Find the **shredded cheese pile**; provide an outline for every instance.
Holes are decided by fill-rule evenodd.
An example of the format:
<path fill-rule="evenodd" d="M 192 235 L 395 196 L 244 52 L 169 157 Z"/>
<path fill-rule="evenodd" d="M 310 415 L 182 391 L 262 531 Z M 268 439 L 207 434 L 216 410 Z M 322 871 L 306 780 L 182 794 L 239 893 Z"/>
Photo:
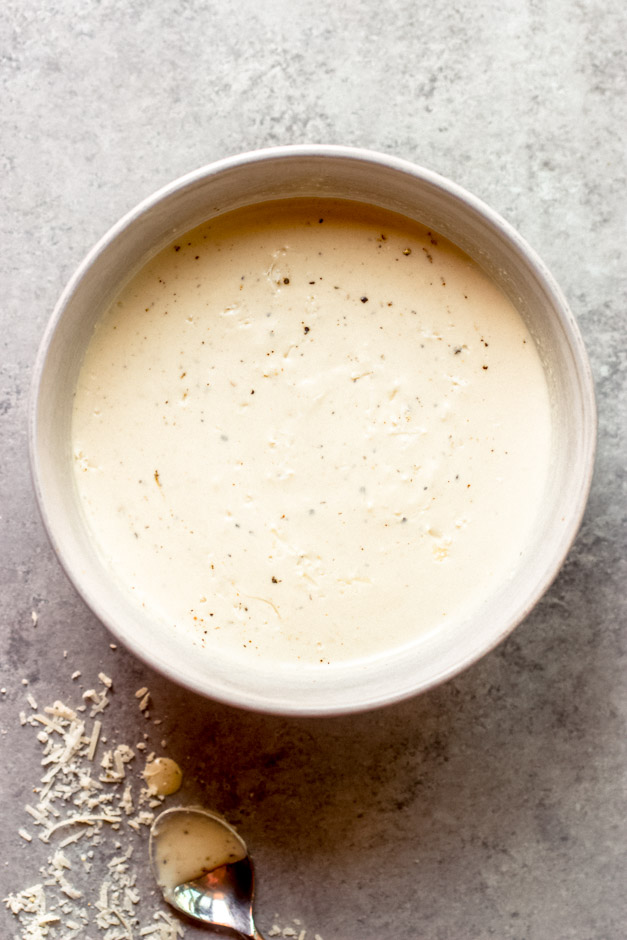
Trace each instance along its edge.
<path fill-rule="evenodd" d="M 308 933 L 306 929 L 301 929 L 301 921 L 295 918 L 293 922 L 296 926 L 295 928 L 290 925 L 284 927 L 274 924 L 268 933 L 268 938 L 289 938 L 289 940 L 307 940 Z M 322 940 L 322 937 L 317 933 L 313 936 L 313 940 Z"/>
<path fill-rule="evenodd" d="M 16 831 L 27 844 L 37 837 L 52 851 L 35 883 L 4 898 L 5 905 L 15 917 L 19 931 L 11 940 L 179 940 L 186 934 L 182 922 L 163 906 L 149 915 L 148 923 L 142 905 L 132 858 L 139 843 L 138 866 L 147 867 L 146 834 L 165 798 L 147 783 L 155 753 L 148 753 L 147 736 L 132 747 L 125 743 L 111 744 L 106 733 L 105 714 L 113 689 L 113 681 L 101 671 L 98 676 L 100 687 L 84 690 L 80 704 L 72 708 L 60 700 L 41 709 L 30 690 L 25 695 L 30 711 L 19 712 L 20 725 L 33 729 L 41 749 L 42 777 L 33 789 L 34 799 L 24 807 L 29 820 Z M 306 940 L 312 937 L 297 918 L 288 927 L 274 923 L 267 936 Z M 150 692 L 144 687 L 135 692 L 141 716 L 149 718 Z M 134 773 L 134 763 L 140 754 L 146 766 Z M 73 681 L 82 674 L 77 669 L 71 676 Z M 316 932 L 312 940 L 323 940 Z M 151 724 L 162 724 L 158 717 Z"/>
<path fill-rule="evenodd" d="M 150 940 L 177 940 L 184 936 L 184 926 L 172 913 L 158 909 L 147 924 L 140 923 L 140 896 L 136 886 L 137 877 L 132 865 L 135 840 L 145 833 L 164 799 L 137 781 L 142 779 L 130 772 L 134 760 L 147 747 L 143 741 L 133 747 L 123 743 L 109 746 L 103 731 L 104 714 L 114 684 L 108 676 L 99 673 L 100 687 L 84 691 L 81 704 L 74 708 L 58 700 L 41 710 L 31 692 L 25 696 L 31 712 L 20 711 L 20 724 L 34 729 L 42 751 L 43 773 L 39 785 L 33 788 L 36 799 L 24 807 L 29 820 L 17 830 L 20 837 L 30 843 L 35 835 L 52 849 L 46 865 L 40 869 L 40 880 L 3 900 L 16 919 L 20 930 L 13 940 Z M 142 712 L 146 713 L 148 690 L 142 690 Z M 145 867 L 147 854 L 143 843 L 141 865 Z"/>

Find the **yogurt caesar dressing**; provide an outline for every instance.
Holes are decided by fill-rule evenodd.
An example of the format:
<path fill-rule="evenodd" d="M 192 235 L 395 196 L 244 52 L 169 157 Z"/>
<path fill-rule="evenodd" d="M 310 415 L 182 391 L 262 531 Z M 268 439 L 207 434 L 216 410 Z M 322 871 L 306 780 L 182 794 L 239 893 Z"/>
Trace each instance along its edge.
<path fill-rule="evenodd" d="M 190 808 L 167 810 L 160 815 L 153 825 L 151 836 L 151 858 L 159 886 L 168 897 L 176 886 L 181 885 L 225 865 L 233 864 L 246 858 L 248 853 L 245 843 L 236 831 L 221 817 L 209 811 Z"/>
<path fill-rule="evenodd" d="M 393 648 L 472 611 L 514 567 L 525 548 L 548 472 L 551 420 L 547 387 L 537 350 L 518 312 L 483 271 L 449 241 L 404 217 L 346 201 L 294 200 L 239 210 L 206 223 L 164 249 L 131 281 L 96 327 L 77 384 L 73 422 L 76 479 L 85 513 L 102 553 L 139 603 L 199 645 L 272 661 L 322 663 L 345 661 Z"/>

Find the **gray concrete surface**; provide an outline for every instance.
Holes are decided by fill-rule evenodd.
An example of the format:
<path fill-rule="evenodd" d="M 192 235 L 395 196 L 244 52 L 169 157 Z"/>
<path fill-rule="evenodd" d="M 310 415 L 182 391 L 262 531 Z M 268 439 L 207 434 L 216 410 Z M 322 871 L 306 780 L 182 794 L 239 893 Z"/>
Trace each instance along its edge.
<path fill-rule="evenodd" d="M 24 809 L 42 775 L 36 731 L 18 718 L 30 690 L 40 707 L 59 698 L 76 705 L 102 669 L 114 679 L 112 703 L 102 721 L 109 740 L 142 740 L 176 758 L 185 770 L 184 800 L 198 799 L 224 812 L 239 826 L 256 854 L 259 875 L 258 926 L 266 934 L 275 924 L 329 940 L 567 940 L 623 940 L 627 935 L 625 593 L 625 185 L 627 12 L 620 0 L 480 0 L 470 3 L 315 0 L 135 2 L 127 0 L 5 0 L 0 15 L 2 250 L 0 401 L 1 452 L 0 695 L 2 826 L 0 830 L 0 895 L 32 886 L 50 853 Z M 548 264 L 571 302 L 589 350 L 598 390 L 600 423 L 597 471 L 582 531 L 556 583 L 524 624 L 493 653 L 447 686 L 384 711 L 328 720 L 292 720 L 241 713 L 185 693 L 118 648 L 68 584 L 42 531 L 28 475 L 27 405 L 31 367 L 42 331 L 66 279 L 94 241 L 139 199 L 182 173 L 222 156 L 265 145 L 326 141 L 364 146 L 400 155 L 449 176 L 484 199 L 518 228 Z M 140 928 L 160 905 L 141 874 Z M 26 937 L 12 914 L 1 908 L 0 936 Z M 150 718 L 142 718 L 133 692 L 145 685 L 153 695 Z M 137 838 L 133 864 L 143 864 L 146 839 Z M 78 934 L 93 939 L 104 935 L 93 925 Z M 72 936 L 61 924 L 49 937 Z M 30 844 L 17 834 L 21 826 L 34 837 Z M 92 860 L 96 870 L 111 841 Z"/>

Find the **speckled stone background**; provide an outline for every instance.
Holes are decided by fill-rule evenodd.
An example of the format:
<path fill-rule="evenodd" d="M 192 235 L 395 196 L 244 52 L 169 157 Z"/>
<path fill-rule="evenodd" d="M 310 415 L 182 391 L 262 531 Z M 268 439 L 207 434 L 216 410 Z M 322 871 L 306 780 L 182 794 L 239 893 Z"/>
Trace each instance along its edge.
<path fill-rule="evenodd" d="M 41 774 L 35 731 L 18 723 L 29 689 L 42 706 L 60 697 L 75 705 L 102 669 L 115 679 L 108 736 L 132 743 L 145 732 L 158 751 L 162 737 L 187 774 L 182 799 L 200 799 L 228 814 L 253 847 L 259 874 L 257 921 L 262 934 L 299 918 L 309 940 L 457 940 L 494 937 L 521 940 L 623 940 L 627 936 L 625 590 L 625 319 L 627 8 L 621 0 L 485 0 L 454 2 L 299 0 L 178 0 L 5 0 L 0 11 L 2 246 L 0 401 L 1 442 L 0 709 L 3 823 L 0 832 L 0 894 L 32 885 L 49 851 L 22 810 Z M 597 384 L 600 419 L 597 471 L 583 527 L 560 576 L 534 612 L 508 641 L 460 677 L 431 693 L 383 711 L 327 720 L 293 720 L 242 713 L 185 693 L 119 649 L 67 582 L 44 536 L 30 484 L 27 451 L 27 405 L 31 368 L 42 331 L 65 281 L 91 245 L 129 208 L 166 182 L 215 158 L 268 145 L 311 142 L 357 145 L 400 155 L 453 178 L 505 215 L 543 257 L 568 296 L 587 343 Z M 133 692 L 145 684 L 152 693 L 151 719 L 141 718 Z M 16 921 L 2 908 L 0 936 L 20 936 Z M 159 905 L 143 878 L 142 918 Z M 20 825 L 34 833 L 29 845 L 16 834 Z M 141 863 L 146 843 L 139 840 L 135 858 Z"/>

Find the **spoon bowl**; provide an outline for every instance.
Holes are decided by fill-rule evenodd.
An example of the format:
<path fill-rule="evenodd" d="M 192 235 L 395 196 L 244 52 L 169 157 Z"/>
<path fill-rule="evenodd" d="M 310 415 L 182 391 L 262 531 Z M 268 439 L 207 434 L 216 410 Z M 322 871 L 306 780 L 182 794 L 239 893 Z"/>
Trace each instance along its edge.
<path fill-rule="evenodd" d="M 216 933 L 233 932 L 242 940 L 264 940 L 255 927 L 252 913 L 254 893 L 254 868 L 245 844 L 235 829 L 216 813 L 199 808 L 172 808 L 161 813 L 153 823 L 150 835 L 150 857 L 153 873 L 167 903 L 179 912 L 211 929 Z"/>

